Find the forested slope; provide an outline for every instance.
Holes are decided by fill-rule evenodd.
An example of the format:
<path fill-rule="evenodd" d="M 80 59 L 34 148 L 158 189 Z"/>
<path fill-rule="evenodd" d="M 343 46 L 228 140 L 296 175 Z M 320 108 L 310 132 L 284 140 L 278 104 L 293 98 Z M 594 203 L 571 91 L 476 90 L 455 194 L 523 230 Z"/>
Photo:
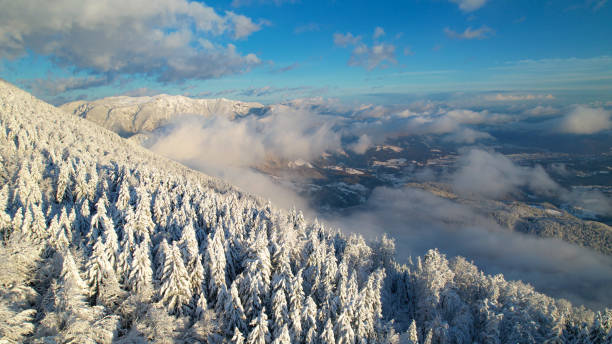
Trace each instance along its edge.
<path fill-rule="evenodd" d="M 368 245 L 360 236 L 345 234 L 305 220 L 299 211 L 284 211 L 223 183 L 155 155 L 94 124 L 71 116 L 0 80 L 0 223 L 2 238 L 0 254 L 0 335 L 6 342 L 61 343 L 151 342 L 266 343 L 399 343 L 514 343 L 561 342 L 600 343 L 611 340 L 612 312 L 598 313 L 572 307 L 567 301 L 551 299 L 520 282 L 508 282 L 501 276 L 487 276 L 461 257 L 450 260 L 434 249 L 407 266 L 394 262 L 393 241 L 385 237 Z"/>

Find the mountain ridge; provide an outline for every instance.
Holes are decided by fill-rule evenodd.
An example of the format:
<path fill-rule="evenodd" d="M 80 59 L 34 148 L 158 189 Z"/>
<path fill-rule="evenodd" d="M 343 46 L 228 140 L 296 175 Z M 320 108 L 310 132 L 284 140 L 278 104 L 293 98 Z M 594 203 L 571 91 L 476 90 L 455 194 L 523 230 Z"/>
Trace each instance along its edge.
<path fill-rule="evenodd" d="M 246 115 L 253 111 L 259 111 L 265 107 L 260 103 L 229 100 L 224 98 L 206 99 L 192 98 L 180 95 L 173 95 L 162 94 L 154 96 L 131 97 L 125 96 L 108 97 L 92 101 L 75 101 L 64 104 L 59 107 L 72 114 L 89 120 L 119 133 L 124 137 L 144 132 L 150 132 L 175 118 L 185 115 L 195 115 L 207 117 L 216 116 L 222 116 L 232 119 Z"/>

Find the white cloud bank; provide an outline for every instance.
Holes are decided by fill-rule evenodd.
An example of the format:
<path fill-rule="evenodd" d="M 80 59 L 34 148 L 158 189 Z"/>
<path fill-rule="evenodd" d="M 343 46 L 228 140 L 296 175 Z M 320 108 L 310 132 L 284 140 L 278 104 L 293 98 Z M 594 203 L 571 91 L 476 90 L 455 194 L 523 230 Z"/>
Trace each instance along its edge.
<path fill-rule="evenodd" d="M 59 65 L 96 74 L 137 74 L 151 76 L 162 82 L 174 82 L 189 79 L 208 79 L 241 72 L 261 62 L 255 54 L 240 55 L 233 44 L 220 44 L 210 41 L 216 38 L 243 39 L 262 27 L 247 17 L 230 11 L 220 14 L 206 4 L 184 0 L 134 1 L 112 0 L 107 1 L 87 0 L 64 0 L 39 2 L 0 0 L 0 58 L 16 59 L 31 52 L 49 57 Z"/>
<path fill-rule="evenodd" d="M 452 184 L 456 191 L 466 196 L 475 196 L 493 199 L 501 199 L 518 193 L 520 188 L 525 187 L 531 191 L 543 195 L 553 195 L 560 187 L 552 180 L 541 166 L 531 167 L 519 166 L 503 155 L 498 153 L 493 153 L 477 149 L 473 149 L 459 157 L 457 170 L 450 178 Z"/>
<path fill-rule="evenodd" d="M 267 158 L 294 159 L 310 160 L 329 150 L 336 150 L 341 147 L 339 134 L 332 130 L 333 119 L 301 110 L 284 106 L 275 107 L 264 117 L 249 116 L 243 119 L 232 121 L 223 117 L 204 118 L 200 117 L 188 117 L 180 119 L 168 130 L 162 131 L 150 149 L 166 155 L 171 155 L 182 162 L 203 157 L 210 163 L 220 166 L 249 167 L 264 162 Z"/>
<path fill-rule="evenodd" d="M 608 288 L 612 280 L 612 258 L 559 240 L 539 238 L 502 229 L 493 221 L 469 206 L 436 196 L 428 192 L 410 188 L 396 189 L 376 188 L 367 203 L 357 211 L 329 220 L 332 225 L 348 230 L 356 231 L 371 239 L 382 236 L 382 230 L 396 240 L 396 251 L 400 260 L 412 256 L 424 254 L 429 248 L 436 247 L 449 256 L 462 255 L 489 273 L 503 273 L 507 279 L 518 279 L 534 285 L 536 289 L 557 297 L 564 297 L 575 303 L 582 303 L 599 308 L 612 306 L 612 289 Z"/>
<path fill-rule="evenodd" d="M 323 152 L 341 149 L 340 134 L 331 128 L 335 122 L 333 118 L 312 113 L 300 108 L 279 105 L 272 108 L 269 113 L 262 117 L 251 116 L 232 121 L 222 117 L 205 118 L 199 117 L 182 117 L 172 124 L 158 131 L 150 144 L 149 148 L 154 151 L 211 175 L 223 178 L 247 191 L 273 200 L 276 204 L 288 208 L 294 205 L 307 210 L 307 203 L 290 188 L 274 182 L 268 177 L 253 170 L 252 168 L 273 161 L 309 160 L 320 156 Z"/>
<path fill-rule="evenodd" d="M 591 134 L 611 129 L 612 125 L 611 112 L 601 108 L 592 108 L 580 105 L 574 108 L 574 110 L 567 114 L 562 120 L 559 128 L 561 132 L 576 134 Z"/>

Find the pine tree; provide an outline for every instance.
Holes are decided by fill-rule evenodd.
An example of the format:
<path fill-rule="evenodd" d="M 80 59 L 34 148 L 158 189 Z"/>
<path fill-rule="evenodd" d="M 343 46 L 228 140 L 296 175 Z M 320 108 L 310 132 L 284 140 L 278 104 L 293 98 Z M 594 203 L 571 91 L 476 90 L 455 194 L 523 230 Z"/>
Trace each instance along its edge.
<path fill-rule="evenodd" d="M 114 273 L 111 265 L 106 258 L 106 257 L 104 244 L 99 236 L 93 247 L 93 251 L 87 263 L 87 269 L 88 283 L 90 287 L 90 295 L 97 297 L 100 286 L 109 275 Z"/>
<path fill-rule="evenodd" d="M 245 314 L 238 291 L 237 284 L 236 280 L 231 284 L 229 296 L 226 300 L 225 305 L 223 311 L 225 318 L 225 322 L 227 326 L 227 330 L 234 328 L 238 329 L 242 331 L 246 330 L 246 318 Z"/>
<path fill-rule="evenodd" d="M 153 290 L 153 282 L 152 278 L 153 272 L 151 266 L 151 257 L 149 244 L 146 240 L 136 246 L 130 266 L 130 270 L 127 283 L 132 291 L 138 294 L 143 300 L 147 300 L 152 296 Z"/>
<path fill-rule="evenodd" d="M 244 344 L 245 339 L 244 338 L 241 332 L 238 328 L 234 328 L 234 333 L 231 339 L 231 343 L 236 344 Z"/>
<path fill-rule="evenodd" d="M 432 329 L 429 329 L 426 335 L 424 342 L 424 344 L 433 344 L 433 333 Z"/>
<path fill-rule="evenodd" d="M 118 238 L 112 218 L 108 217 L 104 217 L 103 222 L 104 232 L 102 233 L 104 238 L 105 246 L 105 250 L 106 256 L 114 270 L 117 268 L 117 261 L 120 250 L 119 249 L 119 245 Z"/>
<path fill-rule="evenodd" d="M 7 211 L 9 193 L 8 184 L 5 184 L 0 191 L 0 238 L 6 241 L 9 237 L 11 225 L 11 218 Z"/>
<path fill-rule="evenodd" d="M 225 271 L 226 265 L 224 243 L 224 235 L 221 229 L 217 229 L 211 239 L 210 237 L 207 245 L 205 260 L 208 264 L 208 275 L 210 280 L 208 285 L 209 289 L 208 294 L 211 299 L 214 299 L 221 285 L 226 285 L 226 276 Z"/>
<path fill-rule="evenodd" d="M 338 344 L 355 344 L 355 333 L 352 328 L 350 321 L 349 316 L 345 310 L 340 315 L 336 321 L 335 330 L 336 339 Z M 366 337 L 360 334 L 360 338 L 364 338 Z"/>
<path fill-rule="evenodd" d="M 304 293 L 302 287 L 302 281 L 301 272 L 300 270 L 292 280 L 289 297 L 289 320 L 290 328 L 292 336 L 292 340 L 295 342 L 301 337 L 302 331 L 302 304 L 304 297 Z"/>
<path fill-rule="evenodd" d="M 264 307 L 259 314 L 251 323 L 251 331 L 248 336 L 247 340 L 247 344 L 265 344 L 270 342 L 270 336 L 268 326 L 268 320 L 265 311 Z"/>
<path fill-rule="evenodd" d="M 169 254 L 170 248 L 166 239 L 164 237 L 157 246 L 155 257 L 154 261 L 157 268 L 154 273 L 154 281 L 161 281 L 163 275 L 164 267 L 164 263 L 166 258 Z"/>
<path fill-rule="evenodd" d="M 288 322 L 288 315 L 286 297 L 283 289 L 279 288 L 273 293 L 272 300 L 272 333 L 275 338 L 280 337 L 280 333 L 285 326 Z"/>
<path fill-rule="evenodd" d="M 202 263 L 202 258 L 200 254 L 196 254 L 188 263 L 187 268 L 189 275 L 190 281 L 190 285 L 193 292 L 198 294 L 204 290 L 204 269 Z"/>
<path fill-rule="evenodd" d="M 309 333 L 313 328 L 316 334 L 317 328 L 317 307 L 314 301 L 311 296 L 307 296 L 306 299 L 304 308 L 301 316 L 302 328 L 307 330 Z"/>
<path fill-rule="evenodd" d="M 89 196 L 89 187 L 87 183 L 86 172 L 87 174 L 86 168 L 81 162 L 77 167 L 75 172 L 76 174 L 75 179 L 74 190 L 73 188 L 74 199 L 77 201 L 81 201 Z"/>
<path fill-rule="evenodd" d="M 288 327 L 286 324 L 279 330 L 280 334 L 276 337 L 272 343 L 273 344 L 291 344 L 292 342 L 289 331 Z"/>
<path fill-rule="evenodd" d="M 184 266 L 182 257 L 179 249 L 177 245 L 173 244 L 165 258 L 159 294 L 160 300 L 167 308 L 171 314 L 183 315 L 186 311 L 185 306 L 188 305 L 191 299 L 191 289 L 189 283 L 189 276 Z"/>
<path fill-rule="evenodd" d="M 198 243 L 196 237 L 194 228 L 190 221 L 183 229 L 183 232 L 179 244 L 183 256 L 185 260 L 185 265 L 190 276 L 190 284 L 194 293 L 199 294 L 202 288 L 202 284 L 204 277 L 204 269 L 202 263 L 202 258 L 199 253 Z"/>
<path fill-rule="evenodd" d="M 63 251 L 68 247 L 70 243 L 65 233 L 64 227 L 60 226 L 59 221 L 57 217 L 52 219 L 52 220 L 49 226 L 48 231 L 51 236 L 50 241 L 54 248 L 59 251 Z"/>
<path fill-rule="evenodd" d="M 413 319 L 408 330 L 408 343 L 406 344 L 419 344 L 417 329 L 416 323 L 414 319 Z"/>
<path fill-rule="evenodd" d="M 56 200 L 59 204 L 63 202 L 67 195 L 71 195 L 72 191 L 70 187 L 70 175 L 73 173 L 71 163 L 63 163 L 59 165 L 59 169 L 56 190 Z"/>
<path fill-rule="evenodd" d="M 328 319 L 324 326 L 323 331 L 320 336 L 319 340 L 321 344 L 335 344 L 336 342 L 334 334 L 333 327 L 331 320 L 332 319 Z"/>
<path fill-rule="evenodd" d="M 132 198 L 129 184 L 125 179 L 121 182 L 120 186 L 119 191 L 115 205 L 119 211 L 124 212 L 126 212 L 131 202 L 131 198 Z"/>
<path fill-rule="evenodd" d="M 47 232 L 47 224 L 45 216 L 41 208 L 38 204 L 31 204 L 30 206 L 32 217 L 32 221 L 30 229 L 31 230 L 31 234 L 34 238 L 42 240 L 47 238 L 51 234 Z"/>
<path fill-rule="evenodd" d="M 150 197 L 147 191 L 142 187 L 137 190 L 138 200 L 136 207 L 135 213 L 134 234 L 141 238 L 145 236 L 150 236 L 155 228 L 155 224 L 152 219 L 151 208 L 151 202 Z"/>
<path fill-rule="evenodd" d="M 168 224 L 168 220 L 170 205 L 166 193 L 161 190 L 158 190 L 155 195 L 153 210 L 153 218 L 156 224 L 161 228 L 166 228 Z"/>
<path fill-rule="evenodd" d="M 121 250 L 117 258 L 117 271 L 119 275 L 122 282 L 126 282 L 129 277 L 130 270 L 131 264 L 133 257 L 133 253 L 136 244 L 133 231 L 132 226 L 127 224 L 123 226 L 123 232 L 121 242 Z"/>
<path fill-rule="evenodd" d="M 197 299 L 196 304 L 194 311 L 194 318 L 197 320 L 201 320 L 203 317 L 205 312 L 208 311 L 208 307 L 206 298 L 204 294 L 200 293 Z"/>

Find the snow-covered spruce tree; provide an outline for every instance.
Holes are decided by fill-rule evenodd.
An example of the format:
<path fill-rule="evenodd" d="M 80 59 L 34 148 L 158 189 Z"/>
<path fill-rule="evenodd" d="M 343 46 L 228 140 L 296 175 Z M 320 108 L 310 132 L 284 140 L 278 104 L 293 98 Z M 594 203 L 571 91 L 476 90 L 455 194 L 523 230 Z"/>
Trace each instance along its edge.
<path fill-rule="evenodd" d="M 136 293 L 144 300 L 149 300 L 153 294 L 153 278 L 152 280 L 153 273 L 151 263 L 150 245 L 148 241 L 144 241 L 136 246 L 130 266 L 130 270 L 128 275 L 127 284 L 132 292 Z"/>
<path fill-rule="evenodd" d="M 101 237 L 98 237 L 93 247 L 92 253 L 88 260 L 86 265 L 87 277 L 90 293 L 95 300 L 97 297 L 100 287 L 105 279 L 112 275 L 114 278 L 114 272 L 112 266 L 106 257 L 105 246 Z"/>
<path fill-rule="evenodd" d="M 246 331 L 247 328 L 246 323 L 246 316 L 242 304 L 238 290 L 236 281 L 234 281 L 231 286 L 229 294 L 225 301 L 225 305 L 223 309 L 225 326 L 227 331 L 231 331 L 232 329 L 236 329 L 240 331 Z"/>
<path fill-rule="evenodd" d="M 170 248 L 168 254 L 165 258 L 159 293 L 159 299 L 167 308 L 171 314 L 176 314 L 181 315 L 190 312 L 188 308 L 189 303 L 192 297 L 189 276 L 183 262 L 179 247 L 174 243 Z"/>
<path fill-rule="evenodd" d="M 265 344 L 270 342 L 270 334 L 269 332 L 267 315 L 264 307 L 255 319 L 251 323 L 251 330 L 247 338 L 247 344 Z"/>
<path fill-rule="evenodd" d="M 35 331 L 35 323 L 36 309 L 32 308 L 40 295 L 28 283 L 34 275 L 39 261 L 41 246 L 28 242 L 13 242 L 11 246 L 0 244 L 0 287 L 0 337 L 10 343 L 24 342 L 28 336 Z"/>

